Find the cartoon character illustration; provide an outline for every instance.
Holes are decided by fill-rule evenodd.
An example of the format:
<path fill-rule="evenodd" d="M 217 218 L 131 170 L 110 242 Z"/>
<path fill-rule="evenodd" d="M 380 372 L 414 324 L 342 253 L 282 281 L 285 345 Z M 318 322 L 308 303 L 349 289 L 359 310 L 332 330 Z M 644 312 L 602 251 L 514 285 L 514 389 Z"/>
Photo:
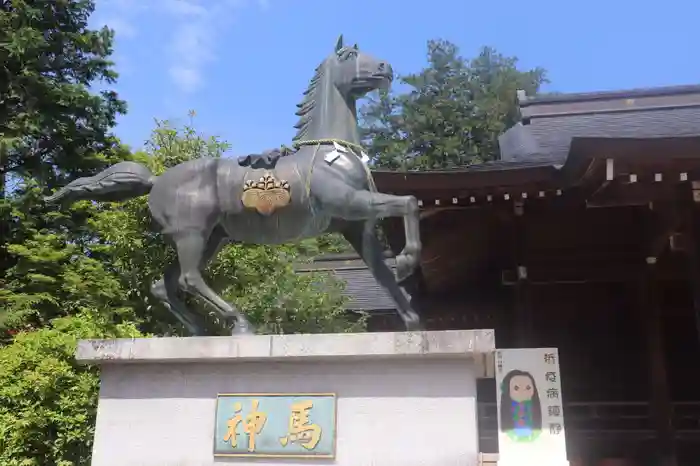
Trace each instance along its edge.
<path fill-rule="evenodd" d="M 532 442 L 540 435 L 542 427 L 542 416 L 541 405 L 537 388 L 534 379 L 530 373 L 519 370 L 512 370 L 503 378 L 501 389 L 501 430 L 507 434 L 512 440 L 522 442 Z"/>

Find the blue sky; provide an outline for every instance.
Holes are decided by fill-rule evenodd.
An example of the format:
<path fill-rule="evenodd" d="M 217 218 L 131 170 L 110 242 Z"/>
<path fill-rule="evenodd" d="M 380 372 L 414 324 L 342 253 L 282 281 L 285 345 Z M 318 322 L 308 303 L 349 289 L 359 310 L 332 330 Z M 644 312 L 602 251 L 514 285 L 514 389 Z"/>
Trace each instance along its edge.
<path fill-rule="evenodd" d="M 697 83 L 700 79 L 700 61 L 698 57 L 700 4 L 697 0 L 666 0 L 662 2 L 621 0 L 590 0 L 583 2 L 539 1 L 397 0 L 98 0 L 93 22 L 97 25 L 107 24 L 117 31 L 115 59 L 120 76 L 116 89 L 129 104 L 129 113 L 121 117 L 116 132 L 128 145 L 140 147 L 153 127 L 154 118 L 187 121 L 187 110 L 196 110 L 195 127 L 208 135 L 218 135 L 232 144 L 233 154 L 256 152 L 290 142 L 293 132 L 295 106 L 319 62 L 330 52 L 339 33 L 368 52 L 389 61 L 398 73 L 414 72 L 424 65 L 427 39 L 444 38 L 457 44 L 465 56 L 473 56 L 482 45 L 493 46 L 504 54 L 518 56 L 523 67 L 543 66 L 549 73 L 549 90 L 576 92 Z"/>

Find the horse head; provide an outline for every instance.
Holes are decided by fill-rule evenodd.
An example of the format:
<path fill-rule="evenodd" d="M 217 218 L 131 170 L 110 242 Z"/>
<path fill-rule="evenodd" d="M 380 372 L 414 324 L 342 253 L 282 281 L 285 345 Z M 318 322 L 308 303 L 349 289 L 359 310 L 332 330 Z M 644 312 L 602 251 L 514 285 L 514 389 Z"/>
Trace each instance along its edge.
<path fill-rule="evenodd" d="M 348 46 L 343 46 L 343 39 L 342 34 L 338 39 L 334 51 L 326 60 L 325 64 L 329 71 L 333 84 L 346 98 L 351 97 L 356 100 L 377 89 L 388 89 L 393 79 L 393 71 L 391 66 L 387 61 L 379 59 L 369 54 L 360 51 L 358 45 Z"/>
<path fill-rule="evenodd" d="M 318 66 L 301 102 L 297 105 L 298 109 L 296 113 L 300 118 L 295 127 L 298 131 L 293 140 L 300 141 L 307 139 L 335 137 L 352 141 L 356 139 L 356 117 L 355 102 L 370 92 L 379 89 L 388 89 L 393 79 L 393 71 L 391 65 L 387 62 L 360 51 L 357 45 L 344 46 L 342 35 L 338 38 L 334 51 Z M 347 112 L 342 109 L 351 110 Z"/>

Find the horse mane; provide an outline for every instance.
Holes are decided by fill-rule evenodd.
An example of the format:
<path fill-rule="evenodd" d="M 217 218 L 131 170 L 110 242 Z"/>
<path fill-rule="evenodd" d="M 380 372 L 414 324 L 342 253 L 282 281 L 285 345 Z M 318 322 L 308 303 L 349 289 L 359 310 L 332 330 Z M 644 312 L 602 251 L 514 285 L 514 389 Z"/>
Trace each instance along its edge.
<path fill-rule="evenodd" d="M 315 73 L 303 94 L 304 96 L 301 102 L 297 104 L 298 110 L 294 113 L 300 118 L 294 126 L 297 130 L 297 134 L 293 137 L 293 141 L 300 141 L 304 139 L 312 122 L 312 113 L 316 105 L 316 98 L 319 84 L 323 75 L 324 61 L 315 69 Z"/>
<path fill-rule="evenodd" d="M 297 130 L 296 134 L 293 138 L 293 142 L 302 141 L 307 136 L 308 130 L 312 121 L 312 113 L 315 108 L 317 95 L 319 86 L 329 59 L 328 58 L 315 68 L 315 74 L 311 79 L 307 88 L 303 93 L 304 96 L 301 102 L 297 104 L 298 110 L 294 113 L 300 118 L 294 126 Z M 335 53 L 337 57 L 346 57 L 349 52 L 358 50 L 357 44 L 351 47 L 342 46 L 342 36 L 341 36 Z"/>

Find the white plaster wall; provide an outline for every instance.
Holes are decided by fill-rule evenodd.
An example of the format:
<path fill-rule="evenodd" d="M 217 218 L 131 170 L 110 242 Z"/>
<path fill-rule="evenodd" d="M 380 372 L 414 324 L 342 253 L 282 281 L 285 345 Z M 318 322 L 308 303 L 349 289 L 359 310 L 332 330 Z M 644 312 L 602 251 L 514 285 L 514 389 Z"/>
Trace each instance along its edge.
<path fill-rule="evenodd" d="M 412 360 L 386 360 L 328 363 L 311 362 L 206 364 L 123 364 L 102 366 L 102 379 L 92 466 L 180 466 L 245 465 L 258 466 L 300 464 L 332 464 L 340 466 L 472 466 L 477 464 L 478 440 L 476 421 L 476 386 L 474 364 L 466 358 L 444 359 L 421 358 Z M 338 433 L 336 460 L 213 458 L 213 442 L 216 396 L 218 392 L 336 392 L 338 401 Z"/>

